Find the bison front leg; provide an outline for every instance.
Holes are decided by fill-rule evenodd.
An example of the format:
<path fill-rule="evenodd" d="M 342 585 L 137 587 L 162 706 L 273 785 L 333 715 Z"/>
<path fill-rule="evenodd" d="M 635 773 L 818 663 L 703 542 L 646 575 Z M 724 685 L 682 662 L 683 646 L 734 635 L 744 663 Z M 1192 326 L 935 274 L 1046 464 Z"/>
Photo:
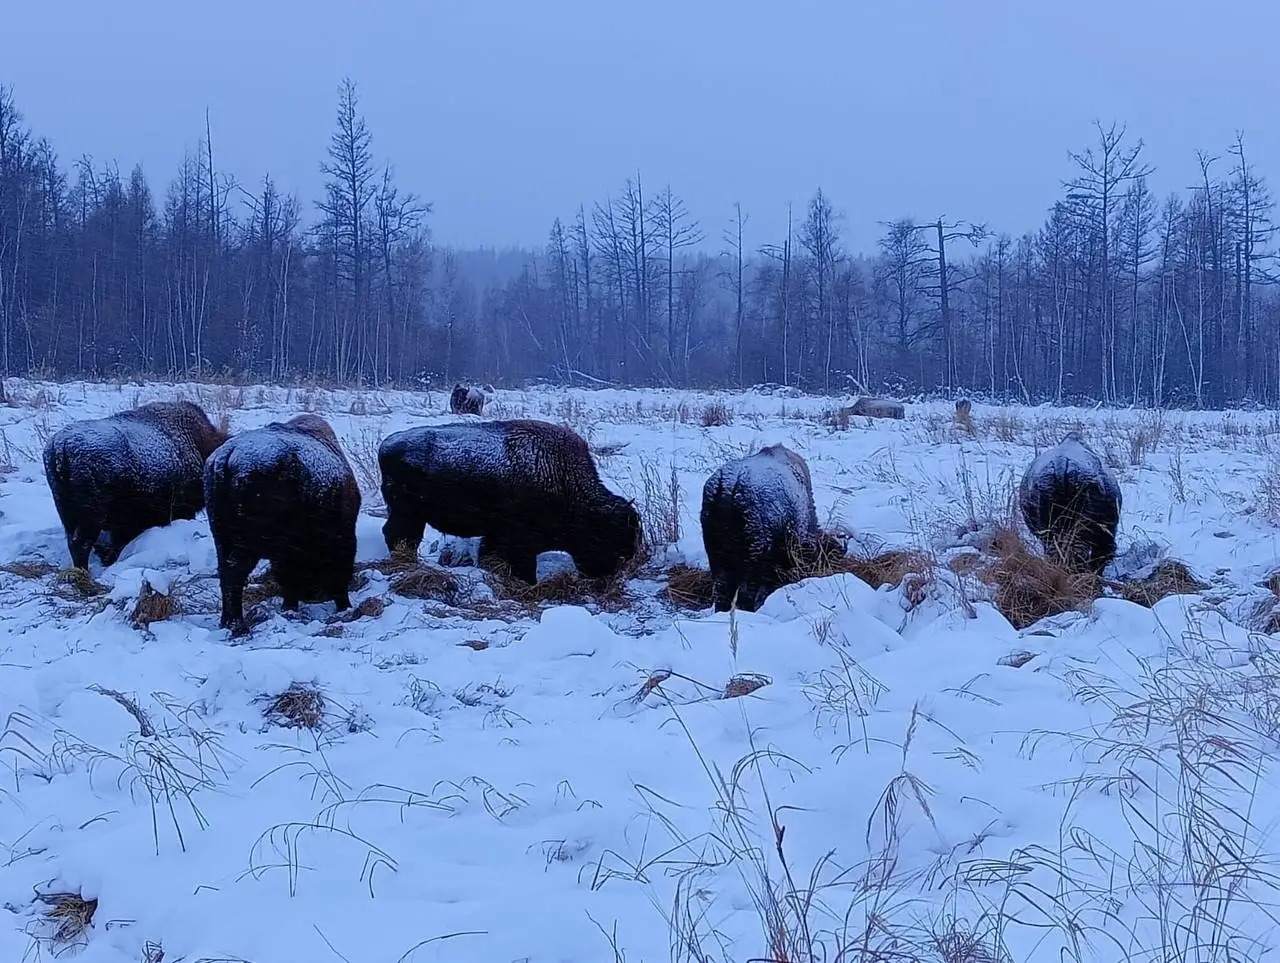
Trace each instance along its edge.
<path fill-rule="evenodd" d="M 712 607 L 715 612 L 728 612 L 733 605 L 735 595 L 739 588 L 737 579 L 727 574 L 721 574 L 713 578 L 712 593 Z"/>
<path fill-rule="evenodd" d="M 512 577 L 519 579 L 530 584 L 537 584 L 537 552 L 525 545 L 520 544 L 518 540 L 485 536 L 481 541 L 478 554 L 480 562 L 486 559 L 495 559 L 508 569 Z"/>
<path fill-rule="evenodd" d="M 67 543 L 73 567 L 88 570 L 90 558 L 94 551 L 101 531 L 97 525 L 91 524 L 80 524 L 70 530 L 67 536 Z"/>

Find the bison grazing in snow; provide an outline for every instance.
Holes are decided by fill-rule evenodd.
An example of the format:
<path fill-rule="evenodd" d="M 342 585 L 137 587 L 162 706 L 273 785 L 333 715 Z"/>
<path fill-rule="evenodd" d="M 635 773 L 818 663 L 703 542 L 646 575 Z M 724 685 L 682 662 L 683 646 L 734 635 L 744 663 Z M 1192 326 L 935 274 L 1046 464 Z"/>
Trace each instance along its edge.
<path fill-rule="evenodd" d="M 414 428 L 388 435 L 379 448 L 382 489 L 388 512 L 383 531 L 389 550 L 417 552 L 426 524 L 443 533 L 466 538 L 481 537 L 480 556 L 496 558 L 508 565 L 513 575 L 530 583 L 536 582 L 536 556 L 547 551 L 567 551 L 584 577 L 614 577 L 638 552 L 641 536 L 640 518 L 632 503 L 603 486 L 585 440 L 569 429 L 535 420 L 511 420 Z"/>
<path fill-rule="evenodd" d="M 284 610 L 296 609 L 301 601 L 333 600 L 340 610 L 350 608 L 349 592 L 356 552 L 356 523 L 362 499 L 352 470 L 329 423 L 317 416 L 304 414 L 284 423 L 275 423 L 237 435 L 212 454 L 204 469 L 204 489 L 210 525 L 215 542 L 222 595 L 221 625 L 238 633 L 244 631 L 243 592 L 249 576 L 259 561 L 267 559 L 281 591 Z"/>
<path fill-rule="evenodd" d="M 151 403 L 101 419 L 81 421 L 62 428 L 50 438 L 43 451 L 44 469 L 66 537 L 73 565 L 86 570 L 91 553 L 96 553 L 105 566 L 115 563 L 124 547 L 148 528 L 166 525 L 177 519 L 192 519 L 204 506 L 202 468 L 207 457 L 228 438 L 226 432 L 214 426 L 201 408 L 189 401 Z"/>
<path fill-rule="evenodd" d="M 1121 491 L 1115 478 L 1096 453 L 1073 431 L 1057 445 L 1036 457 L 1023 476 L 1019 490 L 1020 507 L 1027 526 L 1041 541 L 1046 551 L 1076 569 L 1100 574 L 1115 556 L 1116 538 L 1122 504 Z"/>
<path fill-rule="evenodd" d="M 468 414 L 481 415 L 486 401 L 486 394 L 480 389 L 473 387 L 465 387 L 460 384 L 455 384 L 450 396 L 450 411 L 455 414 Z"/>
<path fill-rule="evenodd" d="M 715 611 L 727 611 L 735 601 L 738 609 L 754 612 L 775 589 L 795 580 L 798 567 L 822 551 L 834 549 L 833 541 L 819 529 L 808 466 L 802 457 L 779 443 L 722 465 L 704 484 L 700 520 L 713 583 L 712 602 Z"/>

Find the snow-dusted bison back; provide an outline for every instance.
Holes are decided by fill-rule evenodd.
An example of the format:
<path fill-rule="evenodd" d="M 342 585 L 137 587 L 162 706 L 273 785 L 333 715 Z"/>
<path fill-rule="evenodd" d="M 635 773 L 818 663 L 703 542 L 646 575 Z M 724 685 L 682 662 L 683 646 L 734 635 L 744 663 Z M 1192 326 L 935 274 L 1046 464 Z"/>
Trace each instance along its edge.
<path fill-rule="evenodd" d="M 205 467 L 204 486 L 210 525 L 215 542 L 222 593 L 221 626 L 243 632 L 243 590 L 254 567 L 264 558 L 269 561 L 286 610 L 295 609 L 301 601 L 334 601 L 340 610 L 347 608 L 356 552 L 356 523 L 362 499 L 352 470 L 329 424 L 316 415 L 301 415 L 285 423 L 273 423 L 234 437 L 212 454 Z"/>
<path fill-rule="evenodd" d="M 426 524 L 444 534 L 481 539 L 480 555 L 501 559 L 518 579 L 536 581 L 536 556 L 545 551 L 564 551 L 572 556 L 580 572 L 587 577 L 610 577 L 636 556 L 640 543 L 640 518 L 631 502 L 604 487 L 585 440 L 572 431 L 546 422 L 526 419 L 413 428 L 389 435 L 379 448 L 382 490 L 389 514 L 382 530 L 389 550 L 417 552 Z"/>
<path fill-rule="evenodd" d="M 1097 454 L 1073 431 L 1057 445 L 1036 457 L 1023 475 L 1019 490 L 1019 502 L 1026 525 L 1041 541 L 1046 551 L 1074 568 L 1100 574 L 1115 556 L 1116 536 L 1122 505 L 1121 491 L 1115 477 Z"/>
<path fill-rule="evenodd" d="M 817 550 L 822 538 L 817 519 L 809 470 L 803 457 L 777 443 L 751 455 L 725 463 L 708 479 L 703 488 L 700 522 L 713 582 L 713 605 L 716 611 L 726 611 L 734 604 L 743 611 L 756 611 L 771 592 L 795 579 L 795 564 Z"/>
<path fill-rule="evenodd" d="M 200 407 L 188 401 L 151 403 L 101 419 L 81 421 L 62 428 L 50 438 L 43 451 L 44 470 L 66 537 L 73 566 L 86 569 L 92 552 L 107 566 L 114 563 L 125 546 L 148 528 L 166 525 L 177 519 L 192 519 L 204 506 L 201 470 L 207 457 L 228 438 L 226 433 L 213 425 Z"/>

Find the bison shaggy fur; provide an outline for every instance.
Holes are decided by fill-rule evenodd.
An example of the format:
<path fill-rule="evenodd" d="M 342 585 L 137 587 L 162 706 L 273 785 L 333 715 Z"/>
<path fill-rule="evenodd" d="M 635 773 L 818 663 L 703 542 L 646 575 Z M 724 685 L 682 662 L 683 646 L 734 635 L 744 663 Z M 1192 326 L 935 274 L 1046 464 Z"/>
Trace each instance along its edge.
<path fill-rule="evenodd" d="M 309 414 L 237 435 L 212 454 L 205 467 L 204 486 L 210 524 L 216 548 L 222 596 L 221 625 L 238 633 L 244 630 L 243 593 L 250 573 L 262 559 L 268 559 L 286 611 L 296 609 L 301 601 L 333 601 L 340 610 L 350 608 L 349 588 L 354 572 L 357 518 L 362 501 L 354 473 L 327 421 Z"/>
<path fill-rule="evenodd" d="M 476 387 L 466 387 L 456 383 L 450 395 L 450 411 L 455 414 L 468 414 L 481 415 L 486 402 L 486 394 Z"/>
<path fill-rule="evenodd" d="M 535 583 L 537 555 L 549 551 L 568 552 L 583 575 L 592 578 L 612 577 L 637 555 L 641 542 L 640 518 L 633 503 L 604 487 L 586 442 L 570 429 L 535 420 L 507 420 L 414 428 L 392 434 L 383 441 L 378 454 L 388 518 L 382 530 L 389 550 L 416 552 L 427 525 L 444 534 L 481 539 L 479 558 L 501 560 L 516 578 Z"/>
<path fill-rule="evenodd" d="M 115 563 L 124 547 L 147 529 L 168 524 L 179 519 L 193 519 L 204 506 L 202 471 L 206 458 L 228 438 L 226 432 L 214 426 L 200 406 L 187 401 L 151 403 L 103 418 L 76 422 L 61 429 L 49 439 L 43 451 L 44 468 L 74 566 L 87 570 L 91 553 L 96 554 L 105 566 Z"/>
<path fill-rule="evenodd" d="M 1074 432 L 1069 434 L 1056 446 L 1041 453 L 1026 470 L 1019 486 L 1020 509 L 1027 526 L 1040 540 L 1046 551 L 1074 569 L 1100 575 L 1116 554 L 1116 536 L 1122 505 L 1121 491 L 1116 479 L 1095 451 Z"/>
<path fill-rule="evenodd" d="M 830 545 L 818 526 L 810 473 L 803 457 L 777 443 L 748 456 L 725 463 L 704 483 L 700 519 L 713 584 L 712 601 L 715 611 L 726 611 L 733 605 L 753 613 L 774 590 L 795 580 L 803 565 Z"/>

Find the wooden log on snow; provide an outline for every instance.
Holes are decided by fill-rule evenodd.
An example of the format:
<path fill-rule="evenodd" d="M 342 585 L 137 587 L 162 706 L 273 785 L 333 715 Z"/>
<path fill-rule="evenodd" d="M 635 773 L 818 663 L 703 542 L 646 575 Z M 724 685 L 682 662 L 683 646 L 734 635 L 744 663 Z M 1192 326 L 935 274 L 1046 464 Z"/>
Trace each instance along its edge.
<path fill-rule="evenodd" d="M 865 396 L 857 399 L 852 406 L 845 409 L 850 416 L 862 416 L 874 418 L 903 419 L 905 415 L 905 407 L 902 402 L 890 399 L 881 399 Z"/>

